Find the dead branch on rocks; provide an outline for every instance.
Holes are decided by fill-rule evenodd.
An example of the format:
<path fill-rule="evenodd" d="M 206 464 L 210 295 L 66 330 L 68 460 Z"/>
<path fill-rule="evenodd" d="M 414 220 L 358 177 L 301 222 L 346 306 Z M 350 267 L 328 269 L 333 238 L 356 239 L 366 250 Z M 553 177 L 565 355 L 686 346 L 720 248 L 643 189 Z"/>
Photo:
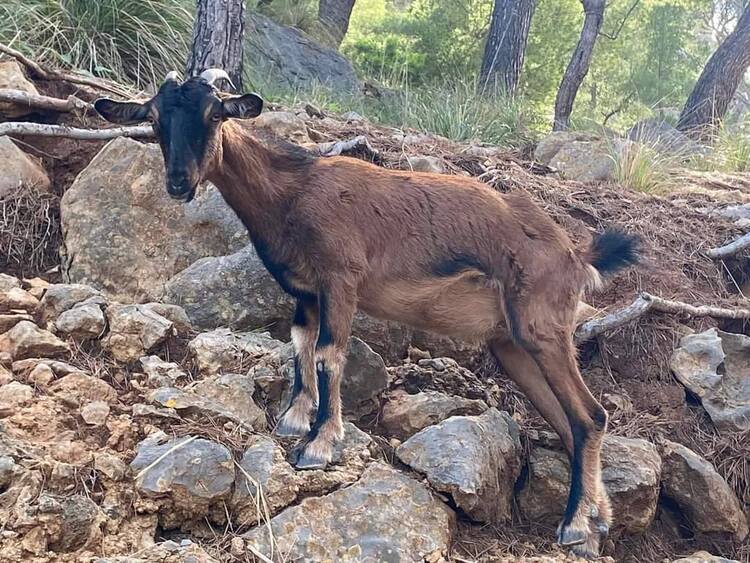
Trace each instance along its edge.
<path fill-rule="evenodd" d="M 329 156 L 336 156 L 340 155 L 344 152 L 352 151 L 361 147 L 372 156 L 378 155 L 378 151 L 370 144 L 368 139 L 364 135 L 360 135 L 349 140 L 324 143 L 317 144 L 316 150 L 320 156 L 328 157 Z"/>
<path fill-rule="evenodd" d="M 579 326 L 575 333 L 575 340 L 580 343 L 591 339 L 603 333 L 611 331 L 635 320 L 650 311 L 672 314 L 688 317 L 707 317 L 731 319 L 750 319 L 750 309 L 731 309 L 709 306 L 695 306 L 683 302 L 666 299 L 646 293 L 641 293 L 631 304 L 602 318 L 588 321 Z"/>
<path fill-rule="evenodd" d="M 75 96 L 70 96 L 66 99 L 55 98 L 13 89 L 0 89 L 0 102 L 8 103 L 23 107 L 32 109 L 58 112 L 71 112 L 76 110 L 87 111 L 93 111 L 93 105 L 80 99 Z"/>
<path fill-rule="evenodd" d="M 83 140 L 105 140 L 120 137 L 154 137 L 152 126 L 127 126 L 102 129 L 89 129 L 70 127 L 66 126 L 25 122 L 8 122 L 0 124 L 0 136 L 8 135 L 62 137 Z"/>
<path fill-rule="evenodd" d="M 59 80 L 90 87 L 98 90 L 102 90 L 125 97 L 130 97 L 132 93 L 121 87 L 108 81 L 85 77 L 52 69 L 45 68 L 38 63 L 27 57 L 20 52 L 4 44 L 0 44 L 0 52 L 10 56 L 14 58 L 26 67 L 38 78 L 46 80 Z"/>
<path fill-rule="evenodd" d="M 749 232 L 736 240 L 726 245 L 717 248 L 709 249 L 706 253 L 707 256 L 713 259 L 722 259 L 733 256 L 750 247 L 750 234 Z"/>

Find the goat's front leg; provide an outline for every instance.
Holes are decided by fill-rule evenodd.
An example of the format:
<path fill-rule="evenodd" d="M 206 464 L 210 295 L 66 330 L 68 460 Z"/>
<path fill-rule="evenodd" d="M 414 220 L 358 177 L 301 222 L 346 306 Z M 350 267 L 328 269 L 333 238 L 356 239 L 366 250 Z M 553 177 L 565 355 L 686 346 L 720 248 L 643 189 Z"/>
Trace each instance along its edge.
<path fill-rule="evenodd" d="M 295 466 L 300 469 L 322 469 L 331 461 L 336 441 L 343 438 L 343 424 L 341 412 L 340 384 L 344 369 L 347 345 L 351 330 L 352 319 L 356 308 L 356 296 L 341 283 L 322 291 L 319 298 L 320 326 L 315 353 L 315 364 L 318 382 L 319 404 L 316 419 L 308 435 L 297 447 Z"/>
<path fill-rule="evenodd" d="M 317 296 L 304 299 L 298 299 L 296 307 L 291 332 L 292 341 L 294 348 L 294 380 L 291 398 L 289 406 L 280 418 L 275 430 L 275 434 L 280 437 L 303 437 L 310 431 L 310 421 L 318 402 L 317 378 L 315 368 L 315 351 L 318 335 L 319 313 Z"/>

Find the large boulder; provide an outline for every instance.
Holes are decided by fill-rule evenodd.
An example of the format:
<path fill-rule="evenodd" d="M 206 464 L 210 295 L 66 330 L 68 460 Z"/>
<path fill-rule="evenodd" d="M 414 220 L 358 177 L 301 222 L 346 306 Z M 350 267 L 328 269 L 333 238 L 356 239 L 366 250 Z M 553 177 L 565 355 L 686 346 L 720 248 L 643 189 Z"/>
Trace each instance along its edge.
<path fill-rule="evenodd" d="M 299 30 L 277 24 L 270 19 L 257 13 L 249 13 L 247 19 L 246 35 L 252 54 L 253 72 L 280 86 L 298 89 L 308 89 L 316 85 L 321 84 L 339 92 L 353 93 L 359 91 L 359 84 L 351 64 L 335 50 L 321 45 Z"/>
<path fill-rule="evenodd" d="M 26 186 L 33 187 L 41 191 L 49 191 L 51 185 L 47 174 L 37 161 L 24 152 L 7 136 L 1 136 L 0 141 L 0 162 L 3 162 L 3 173 L 0 177 L 0 199 L 10 194 L 20 186 Z"/>
<path fill-rule="evenodd" d="M 671 368 L 676 377 L 691 393 L 699 398 L 704 408 L 717 428 L 732 431 L 744 431 L 750 429 L 750 337 L 740 334 L 726 333 L 713 328 L 701 333 L 684 336 L 671 358 Z"/>
<path fill-rule="evenodd" d="M 550 165 L 551 161 L 561 149 L 565 145 L 575 142 L 587 142 L 598 141 L 599 137 L 591 133 L 586 132 L 566 131 L 555 131 L 539 141 L 534 152 L 534 160 L 545 165 Z"/>
<path fill-rule="evenodd" d="M 401 391 L 397 391 L 390 395 L 384 405 L 379 422 L 388 434 L 402 440 L 406 439 L 423 429 L 441 422 L 453 416 L 481 414 L 489 408 L 484 401 L 476 399 L 467 399 L 462 397 L 449 395 L 434 391 L 427 391 L 411 394 Z"/>
<path fill-rule="evenodd" d="M 225 255 L 237 251 L 249 242 L 245 229 L 214 187 L 207 185 L 200 189 L 195 200 L 188 204 L 171 200 L 164 187 L 163 157 L 157 145 L 141 143 L 130 139 L 119 138 L 108 143 L 77 178 L 61 201 L 61 219 L 65 245 L 63 274 L 67 281 L 87 283 L 101 289 L 110 297 L 123 302 L 158 300 L 168 279 L 202 257 Z"/>
<path fill-rule="evenodd" d="M 682 158 L 687 158 L 694 155 L 707 153 L 707 148 L 695 141 L 666 121 L 654 118 L 647 118 L 637 123 L 625 133 L 626 138 L 654 149 L 660 152 Z"/>
<path fill-rule="evenodd" d="M 612 502 L 615 526 L 630 533 L 639 533 L 648 529 L 656 513 L 661 473 L 661 459 L 655 446 L 645 440 L 617 437 L 607 435 L 603 443 L 602 452 L 602 480 Z M 530 454 L 528 479 L 518 496 L 520 507 L 525 516 L 531 520 L 556 524 L 562 517 L 567 499 L 570 477 L 569 462 L 566 454 L 541 447 L 535 447 Z"/>
<path fill-rule="evenodd" d="M 182 306 L 187 313 L 194 327 L 200 329 L 213 329 L 219 327 L 238 329 L 269 327 L 280 336 L 282 332 L 287 335 L 294 306 L 292 299 L 284 293 L 263 264 L 252 245 L 248 245 L 231 255 L 201 258 L 169 279 L 164 285 L 164 301 Z"/>
<path fill-rule="evenodd" d="M 311 497 L 284 511 L 270 521 L 271 534 L 265 526 L 260 526 L 245 534 L 246 542 L 268 558 L 274 553 L 284 553 L 288 560 L 303 561 L 391 561 L 408 562 L 435 561 L 449 549 L 455 529 L 455 515 L 448 507 L 434 496 L 426 486 L 383 463 L 374 463 L 367 468 L 358 482 L 321 498 Z"/>
<path fill-rule="evenodd" d="M 696 533 L 721 533 L 731 535 L 738 541 L 743 541 L 748 534 L 748 523 L 739 500 L 728 484 L 716 471 L 710 463 L 685 446 L 667 441 L 664 445 L 662 453 L 663 465 L 662 483 L 664 496 L 674 501 L 680 509 Z"/>
<path fill-rule="evenodd" d="M 344 373 L 341 384 L 341 393 L 344 412 L 356 418 L 360 418 L 375 411 L 379 405 L 379 396 L 386 389 L 388 382 L 388 377 L 383 359 L 376 353 L 363 341 L 356 337 L 351 337 L 349 342 Z"/>
<path fill-rule="evenodd" d="M 699 551 L 689 556 L 672 561 L 672 563 L 741 563 L 736 560 L 732 560 L 717 556 L 715 556 L 705 551 Z"/>
<path fill-rule="evenodd" d="M 521 465 L 521 448 L 519 428 L 510 416 L 493 408 L 488 410 L 482 416 L 456 416 L 421 431 L 398 447 L 396 454 L 403 463 L 424 474 L 433 487 L 452 496 L 456 504 L 473 519 L 486 522 L 503 522 L 509 520 L 514 487 Z"/>

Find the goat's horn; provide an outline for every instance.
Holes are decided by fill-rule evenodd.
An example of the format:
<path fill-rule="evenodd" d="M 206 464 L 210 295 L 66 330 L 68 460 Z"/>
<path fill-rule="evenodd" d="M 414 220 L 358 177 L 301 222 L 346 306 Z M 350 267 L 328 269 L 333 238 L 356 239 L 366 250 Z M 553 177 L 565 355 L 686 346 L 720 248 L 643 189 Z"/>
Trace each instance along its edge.
<path fill-rule="evenodd" d="M 216 81 L 220 79 L 226 80 L 232 88 L 236 90 L 236 88 L 232 82 L 229 76 L 224 69 L 212 68 L 204 71 L 200 74 L 200 78 L 209 84 L 213 86 Z"/>
<path fill-rule="evenodd" d="M 179 75 L 177 71 L 173 70 L 168 73 L 165 78 L 165 81 L 173 81 L 178 82 L 179 80 Z"/>

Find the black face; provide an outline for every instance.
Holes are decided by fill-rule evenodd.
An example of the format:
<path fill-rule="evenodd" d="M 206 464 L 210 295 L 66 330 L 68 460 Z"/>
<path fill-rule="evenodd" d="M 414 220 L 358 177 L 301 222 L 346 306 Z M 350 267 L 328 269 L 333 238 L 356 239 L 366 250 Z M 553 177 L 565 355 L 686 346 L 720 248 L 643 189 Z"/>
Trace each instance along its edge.
<path fill-rule="evenodd" d="M 249 118 L 258 116 L 262 109 L 263 100 L 255 94 L 221 97 L 213 86 L 198 77 L 181 84 L 175 80 L 167 80 L 154 98 L 145 103 L 119 102 L 107 99 L 100 99 L 95 102 L 95 109 L 108 121 L 121 124 L 129 124 L 147 121 L 152 123 L 164 157 L 167 191 L 172 198 L 187 202 L 193 199 L 197 186 L 216 163 L 217 156 L 220 152 L 221 123 L 228 118 Z"/>

